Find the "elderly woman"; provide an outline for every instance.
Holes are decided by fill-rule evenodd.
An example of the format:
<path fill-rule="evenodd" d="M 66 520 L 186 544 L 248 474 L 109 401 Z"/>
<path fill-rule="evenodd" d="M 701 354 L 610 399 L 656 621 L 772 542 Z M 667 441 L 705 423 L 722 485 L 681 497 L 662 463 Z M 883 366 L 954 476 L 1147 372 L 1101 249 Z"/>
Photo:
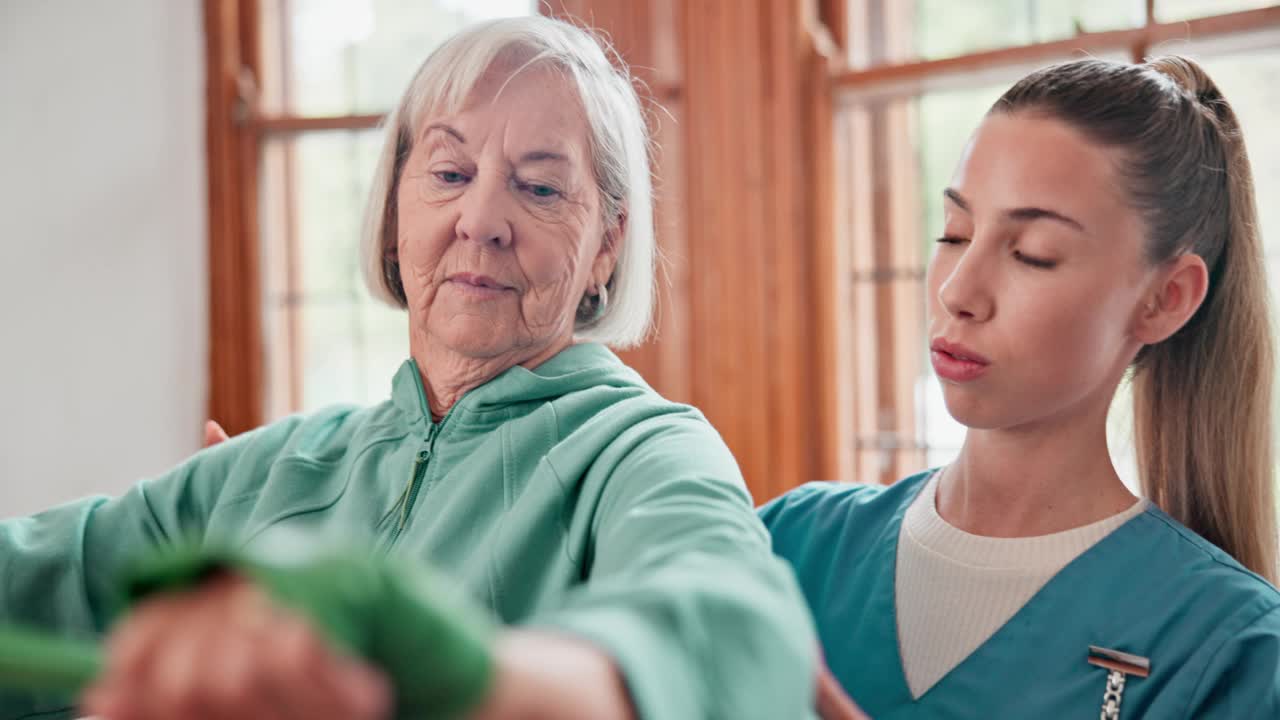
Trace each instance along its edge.
<path fill-rule="evenodd" d="M 493 677 L 467 714 L 474 717 L 645 718 L 791 718 L 805 715 L 813 697 L 815 636 L 789 570 L 774 558 L 734 460 L 716 432 L 696 410 L 663 400 L 600 343 L 624 346 L 641 340 L 650 325 L 655 257 L 645 123 L 631 83 L 587 33 L 561 22 L 537 17 L 484 23 L 455 36 L 427 59 L 388 121 L 388 133 L 371 194 L 362 248 L 369 284 L 376 295 L 408 310 L 411 356 L 394 377 L 390 400 L 366 409 L 338 408 L 286 419 L 205 450 L 163 476 L 142 482 L 123 497 L 88 499 L 0 525 L 0 619 L 73 633 L 103 633 L 112 584 L 130 559 L 182 538 L 245 547 L 267 533 L 327 539 L 389 555 L 405 567 L 431 565 L 458 581 L 470 603 L 488 610 L 499 628 L 491 640 Z M 144 603 L 111 633 L 106 673 L 87 695 L 86 709 L 108 717 L 376 717 L 389 714 L 394 692 L 379 669 L 331 648 L 311 624 L 292 614 L 245 574 L 229 573 Z M 0 695 L 0 717 L 57 716 L 69 698 L 33 693 Z M 422 647 L 421 677 L 433 677 L 433 647 Z"/>

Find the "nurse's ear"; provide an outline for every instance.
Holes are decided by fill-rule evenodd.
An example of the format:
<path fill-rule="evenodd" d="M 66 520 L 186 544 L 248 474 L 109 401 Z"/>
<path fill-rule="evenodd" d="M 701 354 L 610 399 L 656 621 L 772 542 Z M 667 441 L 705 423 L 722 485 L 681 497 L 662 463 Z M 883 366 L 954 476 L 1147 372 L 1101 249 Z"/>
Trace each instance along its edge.
<path fill-rule="evenodd" d="M 1208 270 L 1202 258 L 1194 253 L 1184 253 L 1171 260 L 1155 274 L 1150 287 L 1136 313 L 1133 330 L 1134 337 L 1145 345 L 1152 345 L 1161 342 L 1174 334 L 1188 322 L 1205 299 L 1208 289 Z"/>

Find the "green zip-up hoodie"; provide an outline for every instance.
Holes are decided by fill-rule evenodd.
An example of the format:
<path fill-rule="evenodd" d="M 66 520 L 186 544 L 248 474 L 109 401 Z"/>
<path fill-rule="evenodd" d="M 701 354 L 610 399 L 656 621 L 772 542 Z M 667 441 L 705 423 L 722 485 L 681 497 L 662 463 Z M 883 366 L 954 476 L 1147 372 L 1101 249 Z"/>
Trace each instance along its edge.
<path fill-rule="evenodd" d="M 366 409 L 342 407 L 280 421 L 208 449 L 160 477 L 144 481 L 120 498 L 90 498 L 31 517 L 0 522 L 0 622 L 20 622 L 87 636 L 103 632 L 118 577 L 127 563 L 162 546 L 183 541 L 243 545 L 281 533 L 389 553 L 402 563 L 427 563 L 459 580 L 470 597 L 505 624 L 550 628 L 585 638 L 608 652 L 620 666 L 642 719 L 805 718 L 811 705 L 816 642 L 809 617 L 790 571 L 774 557 L 734 459 L 716 432 L 696 409 L 664 400 L 602 345 L 574 345 L 532 371 L 516 366 L 465 395 L 440 422 L 432 422 L 418 369 L 411 359 L 395 375 L 391 400 Z M 69 699 L 48 695 L 0 694 L 0 718 L 64 716 Z"/>

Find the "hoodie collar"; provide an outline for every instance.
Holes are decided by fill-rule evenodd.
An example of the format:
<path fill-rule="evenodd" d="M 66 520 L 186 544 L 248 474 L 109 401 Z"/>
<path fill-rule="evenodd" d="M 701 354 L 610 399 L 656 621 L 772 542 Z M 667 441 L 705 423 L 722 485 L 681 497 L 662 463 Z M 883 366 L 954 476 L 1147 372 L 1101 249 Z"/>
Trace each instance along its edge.
<path fill-rule="evenodd" d="M 463 415 L 468 423 L 495 424 L 512 416 L 508 409 L 522 404 L 548 401 L 574 391 L 598 385 L 633 385 L 642 381 L 607 348 L 597 343 L 581 343 L 570 346 L 535 368 L 511 367 L 484 384 L 469 391 L 451 408 L 446 418 Z M 392 380 L 392 401 L 415 431 L 423 433 L 433 424 L 421 375 L 415 360 L 409 357 L 400 367 Z"/>

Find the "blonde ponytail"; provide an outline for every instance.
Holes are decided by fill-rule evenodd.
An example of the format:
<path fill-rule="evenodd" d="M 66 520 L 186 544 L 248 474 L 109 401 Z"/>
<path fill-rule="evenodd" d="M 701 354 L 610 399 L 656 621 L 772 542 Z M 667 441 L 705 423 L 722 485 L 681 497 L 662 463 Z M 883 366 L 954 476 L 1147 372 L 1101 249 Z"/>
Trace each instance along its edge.
<path fill-rule="evenodd" d="M 1134 388 L 1136 442 L 1143 492 L 1165 511 L 1236 558 L 1242 564 L 1274 583 L 1277 575 L 1276 485 L 1273 451 L 1272 390 L 1275 366 L 1263 248 L 1259 237 L 1252 173 L 1237 119 L 1211 79 L 1195 62 L 1183 58 L 1160 58 L 1148 65 L 1173 80 L 1202 114 L 1221 148 L 1225 235 L 1212 274 L 1209 296 L 1188 325 L 1164 343 L 1146 348 L 1135 371 Z"/>

